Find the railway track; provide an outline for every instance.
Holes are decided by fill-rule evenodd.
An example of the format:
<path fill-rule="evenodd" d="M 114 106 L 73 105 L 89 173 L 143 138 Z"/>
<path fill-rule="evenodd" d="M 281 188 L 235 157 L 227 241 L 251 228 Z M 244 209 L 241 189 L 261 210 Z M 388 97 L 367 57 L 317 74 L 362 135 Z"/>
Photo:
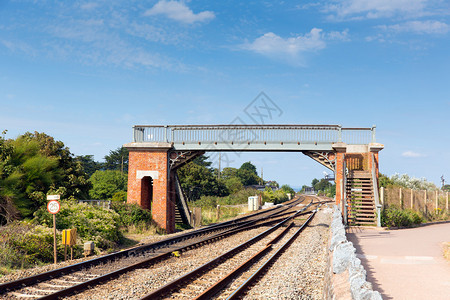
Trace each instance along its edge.
<path fill-rule="evenodd" d="M 160 299 L 164 298 L 179 299 L 211 299 L 214 297 L 220 299 L 233 299 L 243 294 L 246 290 L 276 258 L 298 235 L 314 216 L 315 211 L 311 211 L 305 212 L 306 208 L 297 211 L 263 232 L 221 255 L 213 259 L 192 271 L 172 281 L 148 294 L 140 299 Z M 307 214 L 311 215 L 304 221 L 296 220 L 296 218 Z"/>
<path fill-rule="evenodd" d="M 137 247 L 66 267 L 7 283 L 0 284 L 0 297 L 4 299 L 56 299 L 77 293 L 85 289 L 110 280 L 138 268 L 148 267 L 154 263 L 169 258 L 176 251 L 181 252 L 213 242 L 239 232 L 262 226 L 267 226 L 276 222 L 288 214 L 292 208 L 305 200 L 295 199 L 285 205 L 234 220 L 206 227 L 189 233 L 176 236 L 154 243 Z"/>

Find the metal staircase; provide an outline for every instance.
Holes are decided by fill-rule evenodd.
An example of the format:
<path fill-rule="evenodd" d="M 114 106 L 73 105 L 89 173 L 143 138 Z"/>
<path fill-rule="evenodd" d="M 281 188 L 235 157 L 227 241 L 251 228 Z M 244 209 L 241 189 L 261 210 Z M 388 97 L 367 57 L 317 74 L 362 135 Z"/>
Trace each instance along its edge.
<path fill-rule="evenodd" d="M 374 187 L 372 175 L 370 171 L 365 171 L 353 170 L 348 172 L 345 190 L 348 207 L 348 225 L 377 225 L 376 206 L 374 191 Z"/>
<path fill-rule="evenodd" d="M 176 198 L 175 219 L 175 223 L 178 224 L 183 224 L 187 225 L 192 226 L 191 221 L 192 223 L 191 213 L 188 206 L 187 201 L 188 200 L 187 196 L 183 192 L 179 178 L 177 174 L 175 174 L 175 182 Z"/>

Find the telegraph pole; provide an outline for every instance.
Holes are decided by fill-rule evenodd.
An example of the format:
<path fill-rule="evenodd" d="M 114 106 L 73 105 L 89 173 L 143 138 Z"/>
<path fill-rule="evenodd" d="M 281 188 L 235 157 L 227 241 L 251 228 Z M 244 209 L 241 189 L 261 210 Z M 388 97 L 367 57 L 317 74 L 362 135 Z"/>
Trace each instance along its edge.
<path fill-rule="evenodd" d="M 218 165 L 218 179 L 220 179 L 221 167 L 221 152 L 219 152 Z"/>

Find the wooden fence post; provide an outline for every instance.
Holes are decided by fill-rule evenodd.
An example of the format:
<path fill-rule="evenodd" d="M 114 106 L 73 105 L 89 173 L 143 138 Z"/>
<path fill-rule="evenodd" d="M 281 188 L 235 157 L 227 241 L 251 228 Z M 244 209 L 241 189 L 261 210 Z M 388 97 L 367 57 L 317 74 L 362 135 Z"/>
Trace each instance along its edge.
<path fill-rule="evenodd" d="M 424 190 L 424 198 L 425 212 L 427 215 L 427 190 Z"/>
<path fill-rule="evenodd" d="M 216 214 L 217 222 L 219 222 L 220 214 L 220 205 L 217 205 L 216 210 L 217 208 Z"/>
<path fill-rule="evenodd" d="M 413 209 L 414 205 L 413 207 L 413 189 L 410 189 L 410 194 L 411 198 L 410 196 L 411 205 L 411 209 Z"/>
<path fill-rule="evenodd" d="M 435 197 L 436 195 L 435 200 L 435 210 L 437 214 L 438 212 L 438 190 L 435 191 Z"/>
<path fill-rule="evenodd" d="M 448 190 L 446 193 L 446 209 L 448 212 L 448 201 L 449 199 L 448 194 Z"/>

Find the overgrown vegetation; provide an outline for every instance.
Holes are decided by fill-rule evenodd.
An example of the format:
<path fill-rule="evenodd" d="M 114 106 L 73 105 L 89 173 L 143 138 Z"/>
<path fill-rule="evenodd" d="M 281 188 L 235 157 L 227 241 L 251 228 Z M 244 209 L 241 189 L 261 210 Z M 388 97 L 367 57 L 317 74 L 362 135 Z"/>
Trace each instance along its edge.
<path fill-rule="evenodd" d="M 381 222 L 383 227 L 409 227 L 423 223 L 424 219 L 420 214 L 413 210 L 409 209 L 402 209 L 392 206 L 382 210 L 381 218 Z"/>
<path fill-rule="evenodd" d="M 151 213 L 134 204 L 114 202 L 111 209 L 68 201 L 62 203 L 61 209 L 56 218 L 58 249 L 58 260 L 62 260 L 64 253 L 64 248 L 61 242 L 61 229 L 77 228 L 78 242 L 74 249 L 74 258 L 82 257 L 82 244 L 86 241 L 94 241 L 96 246 L 96 252 L 114 250 L 125 241 L 123 233 L 128 232 L 137 233 L 144 232 L 163 233 L 154 223 L 151 218 Z M 46 211 L 46 207 L 36 210 L 33 221 L 15 221 L 6 226 L 0 227 L 0 270 L 0 274 L 6 274 L 10 269 L 26 268 L 53 262 L 53 217 Z"/>
<path fill-rule="evenodd" d="M 296 194 L 293 189 L 287 185 L 284 185 L 281 189 L 273 191 L 269 186 L 262 192 L 252 188 L 243 189 L 233 194 L 224 197 L 210 196 L 203 196 L 198 200 L 192 203 L 193 207 L 202 207 L 202 224 L 206 225 L 231 218 L 243 213 L 248 212 L 248 197 L 257 195 L 261 195 L 262 199 L 262 202 L 269 202 L 277 204 L 287 201 L 288 199 L 287 193 L 291 193 L 292 197 Z M 220 215 L 219 220 L 217 217 L 217 205 L 220 205 Z"/>
<path fill-rule="evenodd" d="M 434 209 L 430 207 L 431 203 L 422 203 L 422 207 L 417 210 L 409 209 L 403 209 L 391 203 L 382 211 L 382 226 L 393 227 L 410 227 L 421 223 L 448 220 L 450 219 L 450 215 L 448 211 L 443 210 L 440 208 Z M 437 191 L 438 187 L 424 178 L 418 179 L 405 174 L 400 175 L 396 174 L 390 177 L 380 173 L 379 178 L 380 187 L 391 188 L 399 188 L 408 189 L 417 191 Z"/>
<path fill-rule="evenodd" d="M 48 227 L 34 224 L 24 221 L 15 221 L 7 226 L 0 227 L 0 275 L 5 274 L 14 269 L 26 268 L 53 262 L 53 230 Z M 64 256 L 64 247 L 59 243 L 57 248 L 58 258 L 60 261 Z M 81 252 L 81 247 L 74 246 L 74 255 L 79 256 Z M 57 239 L 61 241 L 61 234 L 57 231 Z"/>
<path fill-rule="evenodd" d="M 96 246 L 102 250 L 113 249 L 120 242 L 122 235 L 119 229 L 121 222 L 121 216 L 113 210 L 104 209 L 98 206 L 83 204 L 85 203 L 62 203 L 61 209 L 56 218 L 56 228 L 60 230 L 71 228 L 76 228 L 81 241 L 94 241 Z M 45 206 L 35 212 L 33 222 L 49 227 L 52 227 L 53 222 L 52 215 L 48 213 Z"/>
<path fill-rule="evenodd" d="M 427 190 L 429 191 L 439 189 L 435 184 L 428 181 L 424 178 L 420 178 L 411 177 L 406 174 L 395 174 L 390 177 L 380 173 L 379 176 L 379 181 L 380 187 L 387 187 L 391 186 L 400 187 L 417 190 Z"/>

